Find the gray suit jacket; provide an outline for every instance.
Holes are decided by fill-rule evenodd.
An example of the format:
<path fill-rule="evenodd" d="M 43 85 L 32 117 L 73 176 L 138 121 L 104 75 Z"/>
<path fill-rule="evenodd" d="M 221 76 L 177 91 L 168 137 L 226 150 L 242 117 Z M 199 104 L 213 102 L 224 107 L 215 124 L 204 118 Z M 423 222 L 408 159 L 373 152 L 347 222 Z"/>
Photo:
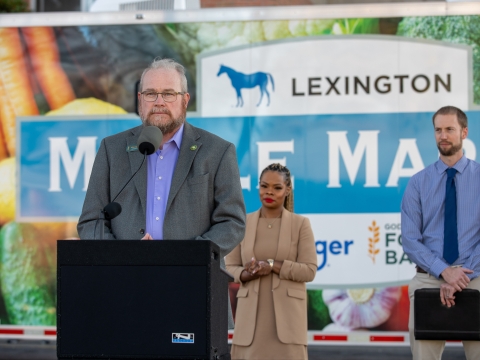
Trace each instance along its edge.
<path fill-rule="evenodd" d="M 185 122 L 182 142 L 178 159 L 172 180 L 164 221 L 164 239 L 175 240 L 186 240 L 190 239 L 211 240 L 220 247 L 222 268 L 224 268 L 224 257 L 240 243 L 244 236 L 246 215 L 235 149 L 234 145 L 208 132 L 193 126 Z M 103 139 L 94 163 L 84 204 L 78 225 L 78 232 L 81 239 L 99 239 L 99 225 L 94 231 L 96 221 L 103 207 L 114 199 L 129 178 L 139 167 L 144 157 L 139 151 L 127 151 L 129 146 L 136 146 L 143 125 Z M 131 183 L 127 186 L 116 200 L 122 207 L 122 213 L 112 220 L 106 222 L 105 239 L 140 239 L 144 236 L 146 221 L 147 165 L 144 164 Z M 229 306 L 229 328 L 234 327 Z"/>

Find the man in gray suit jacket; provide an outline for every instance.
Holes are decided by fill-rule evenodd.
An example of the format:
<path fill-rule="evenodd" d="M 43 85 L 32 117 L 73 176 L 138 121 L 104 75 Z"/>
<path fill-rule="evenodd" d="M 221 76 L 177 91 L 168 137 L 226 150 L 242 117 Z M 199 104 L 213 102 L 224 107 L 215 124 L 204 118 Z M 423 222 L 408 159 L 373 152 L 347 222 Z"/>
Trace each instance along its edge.
<path fill-rule="evenodd" d="M 105 239 L 134 239 L 151 240 L 158 239 L 181 240 L 192 239 L 213 241 L 220 247 L 222 268 L 224 265 L 224 257 L 243 239 L 245 228 L 245 210 L 235 149 L 234 145 L 208 132 L 193 126 L 185 121 L 189 96 L 183 66 L 169 59 L 156 60 L 143 72 L 140 84 L 139 103 L 139 112 L 143 125 L 103 139 L 95 160 L 82 212 L 78 225 L 78 231 L 81 239 L 99 239 L 99 228 L 95 226 L 100 212 L 118 193 L 132 174 L 140 168 L 134 179 L 115 200 L 123 206 L 120 215 L 106 223 Z M 146 163 L 141 167 L 143 156 L 136 148 L 139 135 L 145 125 L 158 126 L 164 135 L 159 151 L 148 156 Z M 229 306 L 229 328 L 234 327 Z"/>

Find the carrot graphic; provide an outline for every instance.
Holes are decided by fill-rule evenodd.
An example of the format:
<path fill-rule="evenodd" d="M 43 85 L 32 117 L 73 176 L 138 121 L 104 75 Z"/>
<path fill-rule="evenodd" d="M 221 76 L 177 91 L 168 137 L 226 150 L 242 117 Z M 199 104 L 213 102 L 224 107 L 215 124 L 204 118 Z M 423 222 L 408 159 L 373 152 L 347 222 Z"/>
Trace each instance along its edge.
<path fill-rule="evenodd" d="M 3 83 L 0 78 L 0 122 L 4 123 L 2 119 L 11 118 L 15 119 L 15 115 L 11 106 L 4 87 Z M 4 159 L 4 158 L 8 157 L 8 153 L 3 132 L 0 125 L 0 160 Z"/>
<path fill-rule="evenodd" d="M 75 99 L 75 94 L 68 78 L 60 65 L 59 51 L 57 45 L 54 32 L 51 27 L 24 27 L 22 30 L 36 78 L 49 105 L 51 110 L 55 110 L 72 101 Z"/>
<path fill-rule="evenodd" d="M 15 156 L 15 116 L 19 116 L 38 115 L 38 109 L 33 94 L 29 80 L 19 33 L 17 28 L 0 28 L 0 79 L 3 85 L 3 89 L 9 101 L 3 101 L 0 103 L 1 125 L 10 156 Z"/>

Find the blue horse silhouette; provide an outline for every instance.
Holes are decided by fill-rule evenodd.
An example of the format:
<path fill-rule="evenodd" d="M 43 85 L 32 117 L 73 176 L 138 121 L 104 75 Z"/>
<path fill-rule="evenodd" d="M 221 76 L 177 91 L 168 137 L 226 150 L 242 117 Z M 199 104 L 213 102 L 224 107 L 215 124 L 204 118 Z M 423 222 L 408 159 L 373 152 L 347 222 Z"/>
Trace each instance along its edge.
<path fill-rule="evenodd" d="M 269 106 L 270 102 L 270 97 L 269 93 L 267 89 L 268 81 L 269 79 L 272 86 L 272 91 L 274 91 L 274 82 L 273 78 L 270 73 L 261 72 L 257 72 L 249 75 L 238 72 L 231 68 L 223 65 L 221 65 L 217 76 L 220 76 L 221 74 L 226 73 L 230 79 L 233 87 L 234 87 L 237 95 L 237 102 L 236 107 L 242 107 L 244 103 L 241 92 L 241 88 L 253 88 L 259 85 L 260 91 L 260 99 L 257 106 L 259 106 L 263 98 L 264 92 L 267 96 L 268 101 L 267 106 Z"/>

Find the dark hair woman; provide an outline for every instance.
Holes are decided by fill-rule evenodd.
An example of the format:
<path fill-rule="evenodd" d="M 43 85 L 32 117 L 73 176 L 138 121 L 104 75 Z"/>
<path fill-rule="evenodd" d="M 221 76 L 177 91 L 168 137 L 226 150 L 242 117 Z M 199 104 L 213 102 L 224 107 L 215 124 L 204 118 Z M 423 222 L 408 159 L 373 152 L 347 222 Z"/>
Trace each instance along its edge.
<path fill-rule="evenodd" d="M 262 205 L 260 209 L 247 215 L 247 223 L 245 237 L 242 241 L 226 258 L 226 268 L 234 277 L 236 282 L 241 284 L 237 294 L 236 322 L 231 353 L 233 359 L 307 359 L 307 324 L 306 283 L 314 279 L 317 268 L 317 258 L 313 233 L 308 218 L 293 213 L 293 195 L 290 171 L 286 167 L 279 164 L 271 164 L 261 172 L 259 194 Z"/>

